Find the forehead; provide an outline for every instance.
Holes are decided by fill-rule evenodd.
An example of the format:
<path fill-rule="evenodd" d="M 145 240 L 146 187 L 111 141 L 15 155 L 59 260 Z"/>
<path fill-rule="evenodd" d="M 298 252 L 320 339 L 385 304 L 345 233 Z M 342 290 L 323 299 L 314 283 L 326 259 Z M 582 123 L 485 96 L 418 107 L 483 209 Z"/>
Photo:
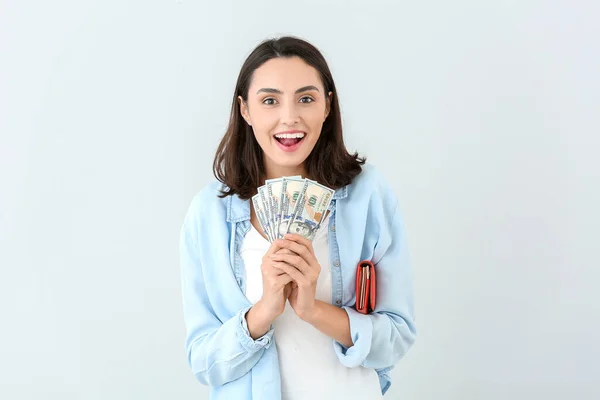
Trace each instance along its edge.
<path fill-rule="evenodd" d="M 315 85 L 323 94 L 323 86 L 318 71 L 299 57 L 292 57 L 290 58 L 280 57 L 278 58 L 270 59 L 254 71 L 249 90 L 249 95 L 255 95 L 256 91 L 262 88 L 273 88 L 281 90 L 286 94 L 292 93 L 297 89 L 309 85 Z"/>

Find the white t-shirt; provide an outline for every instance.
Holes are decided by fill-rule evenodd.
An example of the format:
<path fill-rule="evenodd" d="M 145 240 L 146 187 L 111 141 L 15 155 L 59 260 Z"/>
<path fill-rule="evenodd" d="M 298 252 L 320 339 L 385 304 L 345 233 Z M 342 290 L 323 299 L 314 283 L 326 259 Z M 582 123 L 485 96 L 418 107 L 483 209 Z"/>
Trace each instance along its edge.
<path fill-rule="evenodd" d="M 282 400 L 305 400 L 338 399 L 350 400 L 381 399 L 382 395 L 377 372 L 373 369 L 361 367 L 347 368 L 339 360 L 334 351 L 332 339 L 308 323 L 301 320 L 287 302 L 284 312 L 274 321 L 275 333 L 275 343 L 277 347 L 280 367 L 282 394 Z M 262 297 L 262 277 L 261 270 L 262 258 L 271 245 L 252 225 L 243 241 L 240 253 L 245 265 L 247 278 L 246 297 L 254 304 Z M 331 272 L 330 268 L 327 230 L 329 214 L 317 232 L 313 244 L 316 258 L 321 266 L 321 270 L 317 283 L 316 298 L 331 304 Z"/>

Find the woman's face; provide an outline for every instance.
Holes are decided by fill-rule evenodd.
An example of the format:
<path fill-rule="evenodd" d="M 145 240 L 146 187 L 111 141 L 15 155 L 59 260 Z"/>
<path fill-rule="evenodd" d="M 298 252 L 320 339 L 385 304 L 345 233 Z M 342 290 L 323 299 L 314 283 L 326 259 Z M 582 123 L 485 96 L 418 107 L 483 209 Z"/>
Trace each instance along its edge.
<path fill-rule="evenodd" d="M 323 85 L 316 69 L 308 65 L 300 57 L 282 58 L 271 59 L 255 70 L 249 89 L 247 103 L 239 96 L 238 98 L 241 114 L 252 127 L 256 139 L 264 153 L 265 167 L 268 175 L 279 176 L 291 171 L 303 170 L 303 165 L 319 138 L 322 126 L 329 112 L 329 103 L 331 92 L 325 95 Z"/>

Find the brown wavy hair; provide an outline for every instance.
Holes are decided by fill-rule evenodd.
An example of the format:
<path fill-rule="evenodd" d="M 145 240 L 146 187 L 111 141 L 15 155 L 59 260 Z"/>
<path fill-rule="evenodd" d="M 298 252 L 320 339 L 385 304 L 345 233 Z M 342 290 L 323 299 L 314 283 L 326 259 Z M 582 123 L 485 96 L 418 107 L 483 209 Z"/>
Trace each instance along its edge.
<path fill-rule="evenodd" d="M 348 152 L 343 141 L 342 125 L 337 93 L 333 78 L 325 59 L 318 49 L 306 41 L 296 37 L 286 36 L 275 39 L 268 39 L 259 44 L 246 59 L 241 68 L 236 85 L 232 103 L 229 124 L 225 134 L 218 147 L 213 164 L 213 172 L 216 178 L 226 186 L 220 196 L 221 198 L 236 194 L 243 200 L 249 199 L 257 192 L 257 188 L 265 183 L 265 171 L 263 161 L 263 152 L 255 138 L 252 127 L 248 125 L 241 114 L 238 101 L 238 95 L 247 101 L 249 87 L 254 71 L 269 60 L 278 57 L 299 57 L 318 71 L 326 93 L 332 92 L 330 112 L 323 124 L 320 137 L 305 162 L 308 177 L 333 189 L 338 189 L 350 183 L 361 171 L 366 158 Z"/>

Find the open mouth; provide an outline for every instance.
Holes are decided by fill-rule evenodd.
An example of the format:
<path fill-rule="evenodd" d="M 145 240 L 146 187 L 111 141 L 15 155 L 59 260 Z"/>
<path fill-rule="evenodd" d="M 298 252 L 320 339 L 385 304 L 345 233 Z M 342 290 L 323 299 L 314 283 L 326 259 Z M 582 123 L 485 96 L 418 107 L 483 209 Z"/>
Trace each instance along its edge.
<path fill-rule="evenodd" d="M 299 132 L 295 133 L 287 133 L 279 134 L 275 135 L 275 138 L 279 144 L 281 144 L 285 148 L 289 149 L 293 149 L 297 147 L 304 139 L 306 135 L 304 132 Z"/>

